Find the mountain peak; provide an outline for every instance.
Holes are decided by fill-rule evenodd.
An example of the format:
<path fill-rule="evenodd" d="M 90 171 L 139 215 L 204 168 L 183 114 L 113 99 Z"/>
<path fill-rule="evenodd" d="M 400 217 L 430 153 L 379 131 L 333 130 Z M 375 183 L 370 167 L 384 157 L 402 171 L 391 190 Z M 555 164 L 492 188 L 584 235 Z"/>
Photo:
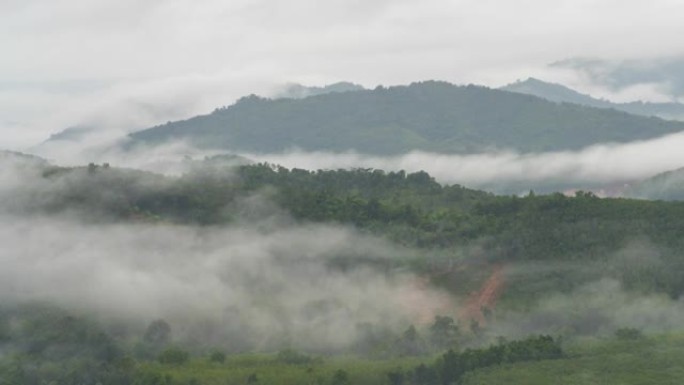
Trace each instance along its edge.
<path fill-rule="evenodd" d="M 653 103 L 640 101 L 628 103 L 615 103 L 602 99 L 598 99 L 586 94 L 583 94 L 565 86 L 560 84 L 547 82 L 536 78 L 531 77 L 523 81 L 519 80 L 515 82 L 499 88 L 505 91 L 519 93 L 536 96 L 557 103 L 570 103 L 599 108 L 608 108 L 618 110 L 637 115 L 646 116 L 656 116 L 664 119 L 679 120 L 684 120 L 684 105 L 679 103 Z"/>
<path fill-rule="evenodd" d="M 317 86 L 307 86 L 296 83 L 292 83 L 285 86 L 284 89 L 275 94 L 275 98 L 300 99 L 308 97 L 332 93 L 336 93 L 345 92 L 365 90 L 363 86 L 354 83 L 343 81 L 338 82 L 327 85 L 321 87 Z"/>

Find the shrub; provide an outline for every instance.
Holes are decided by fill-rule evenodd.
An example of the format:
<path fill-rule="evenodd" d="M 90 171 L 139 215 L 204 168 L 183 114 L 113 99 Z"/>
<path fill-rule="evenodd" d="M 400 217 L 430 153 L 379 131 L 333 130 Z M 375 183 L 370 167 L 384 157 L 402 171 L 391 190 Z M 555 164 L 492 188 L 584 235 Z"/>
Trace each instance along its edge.
<path fill-rule="evenodd" d="M 168 348 L 161 352 L 158 357 L 159 362 L 164 364 L 177 365 L 181 365 L 185 363 L 189 360 L 189 353 L 181 349 L 172 347 L 173 348 Z"/>
<path fill-rule="evenodd" d="M 212 352 L 209 358 L 211 362 L 218 363 L 224 363 L 226 359 L 226 354 L 222 352 L 218 351 Z"/>

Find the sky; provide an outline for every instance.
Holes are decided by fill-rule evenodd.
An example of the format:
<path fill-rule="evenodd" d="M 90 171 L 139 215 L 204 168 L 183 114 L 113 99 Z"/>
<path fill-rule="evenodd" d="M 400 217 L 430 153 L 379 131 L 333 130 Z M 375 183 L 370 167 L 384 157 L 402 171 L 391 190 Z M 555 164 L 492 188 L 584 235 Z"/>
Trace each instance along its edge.
<path fill-rule="evenodd" d="M 338 81 L 352 81 L 368 87 L 402 84 L 430 79 L 495 87 L 531 76 L 568 85 L 584 92 L 618 101 L 639 100 L 679 100 L 684 94 L 684 49 L 678 37 L 684 35 L 684 2 L 677 0 L 514 0 L 392 0 L 329 0 L 324 2 L 312 0 L 145 0 L 0 0 L 0 148 L 20 150 L 36 145 L 52 134 L 70 126 L 95 126 L 119 133 L 204 113 L 251 93 L 269 96 L 285 83 L 294 82 L 319 86 Z"/>

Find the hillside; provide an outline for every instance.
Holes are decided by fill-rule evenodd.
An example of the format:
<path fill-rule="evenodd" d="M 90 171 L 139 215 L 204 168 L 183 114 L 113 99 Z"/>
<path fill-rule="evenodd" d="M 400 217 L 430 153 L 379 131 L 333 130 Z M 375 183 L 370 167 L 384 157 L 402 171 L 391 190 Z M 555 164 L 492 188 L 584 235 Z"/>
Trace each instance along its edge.
<path fill-rule="evenodd" d="M 502 90 L 535 96 L 559 103 L 572 103 L 591 107 L 613 109 L 626 112 L 632 114 L 646 116 L 656 116 L 665 119 L 680 120 L 684 120 L 684 104 L 676 103 L 659 103 L 643 102 L 615 103 L 601 99 L 597 99 L 585 94 L 580 93 L 560 84 L 546 82 L 534 78 L 530 78 L 526 80 L 515 82 L 500 88 Z"/>
<path fill-rule="evenodd" d="M 403 86 L 326 94 L 300 99 L 281 99 L 273 100 L 252 96 L 243 98 L 233 105 L 218 109 L 210 114 L 159 126 L 130 134 L 131 144 L 157 144 L 175 140 L 184 140 L 203 148 L 219 149 L 248 152 L 280 152 L 295 148 L 310 151 L 356 151 L 362 153 L 383 155 L 404 153 L 415 150 L 449 153 L 470 153 L 496 149 L 506 149 L 524 152 L 574 150 L 597 143 L 622 142 L 652 138 L 684 130 L 684 123 L 669 122 L 654 118 L 639 117 L 616 111 L 568 104 L 558 104 L 535 97 L 474 86 L 457 86 L 443 82 L 430 81 Z"/>
<path fill-rule="evenodd" d="M 520 197 L 494 195 L 456 185 L 443 187 L 425 173 L 383 172 L 379 170 L 323 171 L 314 172 L 264 165 L 251 165 L 229 168 L 209 158 L 206 168 L 196 166 L 192 172 L 180 177 L 166 177 L 151 173 L 92 165 L 75 168 L 48 167 L 25 176 L 31 180 L 3 193 L 13 198 L 11 206 L 6 209 L 13 214 L 68 213 L 96 223 L 135 221 L 217 226 L 272 218 L 284 214 L 300 223 L 342 224 L 401 246 L 449 254 L 464 247 L 481 250 L 469 256 L 493 263 L 511 263 L 581 261 L 587 266 L 594 261 L 601 261 L 589 271 L 578 271 L 560 266 L 561 274 L 539 275 L 535 281 L 523 280 L 504 296 L 516 302 L 539 295 L 548 290 L 569 289 L 604 276 L 621 281 L 627 289 L 662 292 L 675 297 L 684 292 L 684 281 L 672 273 L 681 270 L 682 264 L 678 251 L 684 244 L 680 236 L 684 223 L 684 205 L 680 202 L 660 202 L 620 199 L 600 199 L 589 193 L 579 193 L 573 198 L 560 194 Z M 664 265 L 647 266 L 646 261 L 612 260 L 615 251 L 631 245 L 636 239 L 653 246 Z M 488 268 L 476 274 L 464 267 L 464 269 L 436 279 L 439 284 L 461 293 L 469 283 L 487 274 Z M 417 260 L 414 268 L 430 270 L 454 263 L 437 258 Z M 254 194 L 264 201 L 252 208 Z"/>
<path fill-rule="evenodd" d="M 674 370 L 661 348 L 682 355 L 665 342 L 646 339 L 605 348 L 581 344 L 588 338 L 604 338 L 626 328 L 646 338 L 655 333 L 679 330 L 684 308 L 678 299 L 684 292 L 682 251 L 684 222 L 684 203 L 599 198 L 589 193 L 517 196 L 499 196 L 458 186 L 441 186 L 425 172 L 409 173 L 365 169 L 312 172 L 269 165 L 239 165 L 243 159 L 220 157 L 197 161 L 186 175 L 168 176 L 96 164 L 71 168 L 42 164 L 27 169 L 0 156 L 0 165 L 12 182 L 0 186 L 0 223 L 5 234 L 8 259 L 15 254 L 18 268 L 42 273 L 41 280 L 82 285 L 111 294 L 127 291 L 132 281 L 102 286 L 116 270 L 133 272 L 146 283 L 130 296 L 95 307 L 79 295 L 72 301 L 39 303 L 26 301 L 0 303 L 0 350 L 12 352 L 0 357 L 0 379 L 22 384 L 98 382 L 102 383 L 179 384 L 265 383 L 277 379 L 282 383 L 376 384 L 493 383 L 490 376 L 509 376 L 519 383 L 530 374 L 543 382 L 565 364 L 599 377 L 603 370 L 619 371 L 623 364 L 635 369 L 652 363 L 628 352 L 631 345 L 648 352 L 663 370 Z M 147 308 L 169 303 L 172 310 L 137 318 L 146 307 L 135 307 L 135 321 L 99 322 L 101 312 L 122 318 L 130 301 L 151 296 Z M 11 271 L 1 276 L 9 294 L 34 287 Z M 45 254 L 68 267 L 45 271 Z M 325 336 L 337 336 L 341 329 L 348 333 L 335 345 Z M 214 312 L 204 313 L 203 308 L 220 309 L 218 323 L 211 322 Z M 238 302 L 224 293 L 244 293 Z M 403 308 L 416 316 L 403 319 Z M 368 295 L 373 301 L 353 302 Z M 45 245 L 43 253 L 30 252 Z M 202 309 L 189 306 L 200 301 Z"/>
<path fill-rule="evenodd" d="M 663 335 L 649 338 L 638 338 L 631 340 L 612 340 L 592 341 L 584 346 L 575 346 L 571 348 L 567 358 L 556 360 L 550 360 L 504 365 L 478 370 L 470 373 L 462 384 L 469 385 L 526 384 L 531 385 L 561 384 L 652 385 L 680 384 L 684 371 L 679 363 L 684 357 L 684 352 L 681 335 Z"/>
<path fill-rule="evenodd" d="M 684 200 L 684 168 L 674 170 L 656 175 L 633 185 L 625 192 L 625 196 L 633 198 L 659 200 Z"/>

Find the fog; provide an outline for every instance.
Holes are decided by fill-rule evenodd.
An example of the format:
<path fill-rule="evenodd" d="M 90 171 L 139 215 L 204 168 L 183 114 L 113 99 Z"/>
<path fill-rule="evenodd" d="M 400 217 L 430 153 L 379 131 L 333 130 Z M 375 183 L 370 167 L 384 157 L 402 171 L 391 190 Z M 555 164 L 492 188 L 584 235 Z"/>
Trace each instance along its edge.
<path fill-rule="evenodd" d="M 626 185 L 648 178 L 660 173 L 684 167 L 684 134 L 677 133 L 650 140 L 632 142 L 624 144 L 599 144 L 577 151 L 537 153 L 518 153 L 507 151 L 493 151 L 485 153 L 460 155 L 414 151 L 400 156 L 377 156 L 350 152 L 340 153 L 292 151 L 277 154 L 233 153 L 254 162 L 266 162 L 290 168 L 301 168 L 310 170 L 327 169 L 373 168 L 388 171 L 404 170 L 408 172 L 426 171 L 441 184 L 455 184 L 502 193 L 525 193 L 532 189 L 538 192 L 564 191 L 582 189 L 595 191 L 600 195 L 619 195 Z M 74 141 L 53 141 L 35 149 L 34 153 L 56 163 L 64 165 L 81 165 L 89 163 L 109 163 L 114 166 L 140 169 L 170 175 L 179 175 L 190 170 L 191 165 L 206 158 L 227 153 L 219 150 L 201 150 L 183 142 L 176 142 L 155 146 L 138 146 L 124 150 L 125 141 L 94 133 Z"/>
<path fill-rule="evenodd" d="M 359 235 L 349 229 L 326 226 L 292 226 L 264 229 L 259 226 L 244 226 L 213 229 L 202 229 L 165 225 L 109 225 L 89 226 L 60 219 L 25 220 L 5 217 L 0 224 L 0 240 L 5 246 L 0 254 L 0 301 L 6 304 L 36 301 L 45 301 L 67 308 L 96 314 L 103 319 L 125 320 L 141 327 L 160 317 L 170 323 L 179 341 L 192 338 L 194 343 L 217 344 L 230 348 L 274 349 L 289 345 L 310 349 L 340 349 L 356 341 L 356 329 L 360 323 L 369 323 L 397 330 L 413 322 L 430 320 L 436 312 L 449 311 L 450 302 L 447 295 L 436 290 L 418 287 L 410 275 L 393 272 L 391 259 L 406 253 L 377 240 Z M 385 261 L 388 271 L 356 261 L 355 267 L 346 270 L 335 267 L 334 260 L 349 257 Z"/>
<path fill-rule="evenodd" d="M 42 179 L 41 162 L 9 158 L 2 160 L 0 191 L 0 300 L 3 305 L 34 303 L 48 303 L 99 319 L 106 324 L 119 323 L 139 332 L 153 320 L 164 319 L 171 325 L 176 342 L 205 346 L 218 346 L 234 351 L 250 349 L 267 350 L 290 347 L 319 351 L 340 350 L 356 342 L 359 324 L 371 324 L 398 332 L 412 323 L 427 323 L 436 315 L 454 312 L 456 300 L 440 290 L 419 285 L 417 277 L 397 267 L 400 259 L 415 256 L 415 252 L 342 226 L 298 224 L 259 194 L 240 199 L 232 209 L 241 219 L 228 225 L 207 227 L 138 222 L 126 223 L 94 213 L 66 209 L 51 215 L 41 211 L 41 206 L 59 201 L 69 189 L 87 188 L 96 179 L 88 178 L 87 169 L 54 179 Z M 161 190 L 158 179 L 141 176 L 136 189 Z"/>
<path fill-rule="evenodd" d="M 571 338 L 582 336 L 610 336 L 619 328 L 634 328 L 646 333 L 660 333 L 681 330 L 681 325 L 684 320 L 684 301 L 679 297 L 656 291 L 656 286 L 679 280 L 681 265 L 676 260 L 681 256 L 675 251 L 657 246 L 643 237 L 631 241 L 597 261 L 537 262 L 521 261 L 505 267 L 505 284 L 513 290 L 522 290 L 536 299 L 526 305 L 502 310 L 491 319 L 487 332 L 490 336 L 523 337 L 530 334 L 543 333 Z"/>
<path fill-rule="evenodd" d="M 574 70 L 593 84 L 607 88 L 615 93 L 627 94 L 632 93 L 632 100 L 643 100 L 644 96 L 639 97 L 635 95 L 661 95 L 661 101 L 676 101 L 684 97 L 684 71 L 682 66 L 684 59 L 678 52 L 673 55 L 650 60 L 635 58 L 624 60 L 608 60 L 597 58 L 575 58 L 563 60 L 551 64 L 551 67 L 562 68 L 569 68 Z"/>
<path fill-rule="evenodd" d="M 682 4 L 672 0 L 591 2 L 526 0 L 523 4 L 503 1 L 433 0 L 417 2 L 401 1 L 327 1 L 324 6 L 311 0 L 273 1 L 207 1 L 200 7 L 188 0 L 146 1 L 25 0 L 0 2 L 0 41 L 5 53 L 0 64 L 0 133 L 0 146 L 22 151 L 69 126 L 88 125 L 101 118 L 123 132 L 202 113 L 251 93 L 261 94 L 265 88 L 288 82 L 322 84 L 347 80 L 367 86 L 404 84 L 425 79 L 438 79 L 458 83 L 475 83 L 495 87 L 531 76 L 565 84 L 584 92 L 609 98 L 623 91 L 575 67 L 547 66 L 568 58 L 584 58 L 613 63 L 653 64 L 648 76 L 630 72 L 628 82 L 649 85 L 648 93 L 628 95 L 632 99 L 654 99 L 673 97 L 661 73 L 678 77 L 676 57 L 683 54 L 677 40 L 662 37 L 682 35 Z"/>
<path fill-rule="evenodd" d="M 236 220 L 225 226 L 194 226 L 140 220 L 124 221 L 74 209 L 48 215 L 40 208 L 47 201 L 59 201 L 69 188 L 99 188 L 85 168 L 58 178 L 44 178 L 40 160 L 9 157 L 2 159 L 0 172 L 0 302 L 3 306 L 33 303 L 48 303 L 99 319 L 104 325 L 121 325 L 139 337 L 149 323 L 162 318 L 171 325 L 174 342 L 193 346 L 219 346 L 227 351 L 272 350 L 288 347 L 320 352 L 344 351 L 364 337 L 362 325 L 375 325 L 398 335 L 413 323 L 424 334 L 437 314 L 461 318 L 470 293 L 451 293 L 429 284 L 428 276 L 412 272 L 404 262 L 430 259 L 434 265 L 447 264 L 454 279 L 472 279 L 462 274 L 482 274 L 468 269 L 489 268 L 481 261 L 483 251 L 472 245 L 451 249 L 445 254 L 402 247 L 344 225 L 299 223 L 268 199 L 268 194 L 257 193 L 240 199 L 225 210 L 233 210 Z M 664 251 L 645 240 L 635 240 L 598 262 L 512 262 L 504 265 L 504 290 L 534 289 L 534 299 L 523 308 L 507 307 L 494 308 L 483 335 L 468 338 L 468 319 L 459 319 L 468 344 L 488 343 L 500 336 L 513 338 L 542 333 L 567 336 L 607 335 L 622 327 L 633 327 L 649 332 L 676 331 L 684 320 L 684 304 L 679 300 L 641 288 L 638 284 L 668 277 L 667 272 L 677 270 L 663 256 Z M 134 188 L 149 191 L 164 191 L 163 177 L 141 173 Z M 556 287 L 549 275 L 572 281 L 572 289 Z M 636 287 L 623 287 L 622 281 L 633 283 Z"/>
<path fill-rule="evenodd" d="M 490 189 L 496 191 L 509 192 L 517 187 L 522 193 L 531 188 L 540 188 L 548 192 L 554 188 L 569 189 L 586 188 L 619 190 L 621 185 L 647 178 L 659 173 L 684 166 L 684 134 L 675 134 L 651 140 L 619 144 L 600 144 L 577 151 L 521 154 L 512 152 L 496 152 L 467 155 L 456 155 L 416 152 L 394 157 L 380 157 L 351 153 L 331 153 L 294 151 L 284 154 L 241 154 L 249 159 L 292 167 L 308 169 L 373 168 L 384 170 L 404 170 L 408 172 L 426 171 L 438 181 L 447 184 L 460 184 L 467 187 Z"/>

